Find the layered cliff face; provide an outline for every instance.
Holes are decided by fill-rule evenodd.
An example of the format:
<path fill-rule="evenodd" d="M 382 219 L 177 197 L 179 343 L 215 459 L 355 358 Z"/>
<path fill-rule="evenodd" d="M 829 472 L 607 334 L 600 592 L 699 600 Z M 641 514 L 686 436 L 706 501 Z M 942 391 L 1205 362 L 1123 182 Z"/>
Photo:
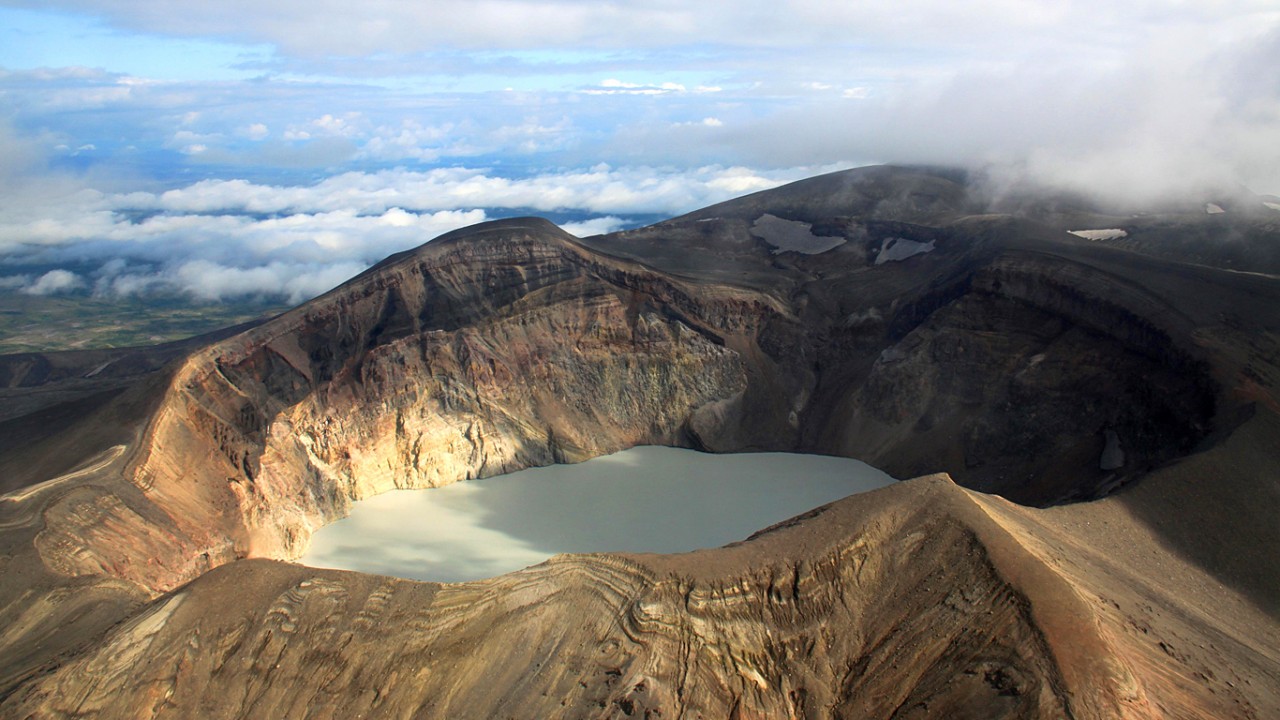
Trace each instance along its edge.
<path fill-rule="evenodd" d="M 385 262 L 322 297 L 150 374 L 122 375 L 104 389 L 78 370 L 51 377 L 50 391 L 93 400 L 88 414 L 52 400 L 38 412 L 51 419 L 32 446 L 0 443 L 0 467 L 43 468 L 0 502 L 1 692 L 6 713 L 44 715 L 348 717 L 362 713 L 435 716 L 1157 717 L 1280 713 L 1280 660 L 1257 637 L 1275 637 L 1280 588 L 1273 565 L 1254 572 L 1239 557 L 1273 552 L 1280 540 L 1264 521 L 1280 499 L 1264 470 L 1278 459 L 1280 287 L 1276 280 L 1120 252 L 1065 233 L 1052 218 L 998 216 L 959 174 L 877 167 L 805 181 L 635 231 L 578 240 L 540 219 L 503 220 L 450 234 Z M 804 450 L 860 457 L 901 478 L 944 470 L 960 485 L 1039 507 L 1119 494 L 1100 502 L 1036 511 L 935 478 L 848 500 L 729 548 L 673 557 L 572 557 L 491 581 L 444 587 L 238 560 L 297 557 L 314 528 L 345 513 L 350 501 L 396 487 L 424 487 L 597 455 L 647 442 L 721 451 Z"/>

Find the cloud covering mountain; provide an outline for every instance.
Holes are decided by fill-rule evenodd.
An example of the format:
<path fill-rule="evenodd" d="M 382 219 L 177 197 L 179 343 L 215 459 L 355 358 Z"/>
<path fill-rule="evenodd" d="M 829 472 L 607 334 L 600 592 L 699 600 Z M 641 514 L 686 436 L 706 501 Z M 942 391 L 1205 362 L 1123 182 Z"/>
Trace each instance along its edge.
<path fill-rule="evenodd" d="M 175 6 L 158 0 L 0 1 L 0 260 L 0 276 L 37 278 L 53 269 L 30 263 L 89 262 L 66 270 L 84 276 L 94 264 L 120 259 L 152 279 L 107 288 L 166 288 L 212 298 L 254 282 L 186 285 L 177 269 L 202 261 L 279 289 L 272 266 L 326 278 L 476 219 L 517 211 L 562 212 L 583 233 L 621 228 L 629 215 L 673 214 L 819 171 L 874 162 L 981 164 L 1056 185 L 1141 198 L 1243 182 L 1259 192 L 1280 192 L 1280 10 L 1267 1 L 1237 0 L 1209 5 L 1091 2 L 837 4 L 807 1 L 792 3 L 554 2 L 527 0 L 344 3 L 282 0 Z M 86 275 L 79 291 L 104 286 Z"/>

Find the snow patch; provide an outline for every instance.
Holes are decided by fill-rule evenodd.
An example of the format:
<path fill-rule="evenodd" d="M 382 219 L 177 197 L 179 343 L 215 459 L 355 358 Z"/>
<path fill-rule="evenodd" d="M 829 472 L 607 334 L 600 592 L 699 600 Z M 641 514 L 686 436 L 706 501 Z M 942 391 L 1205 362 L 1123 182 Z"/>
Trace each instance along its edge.
<path fill-rule="evenodd" d="M 883 322 L 883 316 L 877 308 L 872 307 L 860 312 L 855 312 L 848 315 L 844 321 L 844 327 L 849 328 L 878 324 Z"/>
<path fill-rule="evenodd" d="M 1206 203 L 1206 214 L 1221 214 L 1226 211 L 1220 206 L 1214 203 Z"/>
<path fill-rule="evenodd" d="M 1264 201 L 1263 205 L 1273 210 L 1280 211 L 1280 203 L 1270 202 Z"/>
<path fill-rule="evenodd" d="M 1105 229 L 1070 230 L 1069 233 L 1088 240 L 1099 241 L 1112 240 L 1127 237 L 1127 231 L 1117 228 Z"/>
<path fill-rule="evenodd" d="M 752 224 L 751 234 L 763 240 L 774 247 L 773 254 L 791 251 L 811 255 L 821 254 L 847 242 L 845 238 L 816 236 L 811 233 L 812 225 L 804 222 L 787 220 L 765 213 Z"/>
<path fill-rule="evenodd" d="M 917 255 L 933 251 L 935 247 L 935 241 L 931 240 L 927 244 L 903 238 L 890 237 L 883 240 L 880 251 L 877 256 L 874 264 L 878 265 L 892 261 L 901 261 Z"/>
<path fill-rule="evenodd" d="M 1105 431 L 1105 446 L 1099 462 L 1100 469 L 1106 471 L 1121 469 L 1125 463 L 1125 455 L 1121 446 L 1120 439 L 1117 433 L 1110 428 Z"/>
<path fill-rule="evenodd" d="M 907 357 L 907 353 L 895 346 L 883 349 L 878 358 L 877 362 L 884 364 L 901 361 Z"/>

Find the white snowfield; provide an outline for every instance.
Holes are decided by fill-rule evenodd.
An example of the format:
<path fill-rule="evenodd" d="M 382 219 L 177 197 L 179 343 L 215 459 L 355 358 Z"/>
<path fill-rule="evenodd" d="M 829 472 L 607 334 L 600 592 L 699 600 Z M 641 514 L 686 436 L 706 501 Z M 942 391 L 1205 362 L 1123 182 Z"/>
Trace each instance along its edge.
<path fill-rule="evenodd" d="M 1263 204 L 1267 207 L 1276 211 L 1280 211 L 1280 203 L 1264 201 Z"/>
<path fill-rule="evenodd" d="M 903 238 L 892 237 L 883 239 L 880 251 L 876 256 L 875 265 L 881 265 L 887 262 L 899 262 L 920 254 L 931 252 L 935 249 L 935 241 L 931 240 L 926 243 L 919 242 Z"/>
<path fill-rule="evenodd" d="M 1206 203 L 1206 214 L 1221 214 L 1226 212 L 1221 206 L 1214 203 Z"/>
<path fill-rule="evenodd" d="M 1073 230 L 1067 232 L 1087 240 L 1097 241 L 1112 240 L 1127 237 L 1128 233 L 1125 230 L 1117 228 L 1112 228 L 1108 229 L 1095 229 Z"/>

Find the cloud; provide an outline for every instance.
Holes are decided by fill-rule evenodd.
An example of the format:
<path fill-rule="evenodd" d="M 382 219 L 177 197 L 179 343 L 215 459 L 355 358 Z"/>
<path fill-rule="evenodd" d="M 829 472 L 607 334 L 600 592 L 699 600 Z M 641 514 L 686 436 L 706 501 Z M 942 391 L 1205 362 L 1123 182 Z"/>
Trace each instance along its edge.
<path fill-rule="evenodd" d="M 173 36 L 223 38 L 274 45 L 286 56 L 318 58 L 408 54 L 442 48 L 468 49 L 589 48 L 623 49 L 701 46 L 787 48 L 887 44 L 958 48 L 989 56 L 1052 45 L 1110 46 L 1117 31 L 1136 37 L 1174 25 L 1213 28 L 1224 19 L 1246 15 L 1268 17 L 1275 5 L 1247 0 L 1228 0 L 1211 4 L 1112 3 L 1101 0 L 953 3 L 936 0 L 904 0 L 891 6 L 873 3 L 831 3 L 824 0 L 798 0 L 784 4 L 755 1 L 710 0 L 695 4 L 664 0 L 586 3 L 569 0 L 437 0 L 431 3 L 404 3 L 397 0 L 374 0 L 356 5 L 330 0 L 280 0 L 270 3 L 245 0 L 178 6 L 164 0 L 29 0 L 24 4 L 100 16 L 118 28 Z M 1080 28 L 1064 39 L 1063 28 Z"/>
<path fill-rule="evenodd" d="M 333 0 L 303 3 L 297 0 L 281 0 L 267 4 L 245 0 L 228 0 L 215 8 L 191 8 L 191 12 L 179 12 L 160 0 L 65 0 L 54 7 L 107 17 L 115 25 L 145 32 L 194 37 L 231 37 L 254 43 L 271 43 L 290 55 L 309 57 L 365 55 L 375 53 L 406 53 L 439 47 L 512 48 L 563 45 L 610 46 L 627 31 L 648 38 L 690 35 L 695 19 L 689 11 L 668 1 L 653 5 L 638 3 L 599 4 L 557 0 L 551 2 L 520 0 L 441 0 L 423 5 L 385 0 L 374 0 L 358 9 Z"/>
<path fill-rule="evenodd" d="M 1275 192 L 1280 174 L 1280 32 L 1233 26 L 1218 36 L 1172 31 L 1141 46 L 1107 53 L 1105 61 L 1082 57 L 1080 67 L 1063 58 L 996 69 L 973 69 L 879 93 L 857 103 L 818 99 L 726 128 L 721 140 L 749 165 L 811 164 L 834 156 L 872 161 L 996 166 L 1022 179 L 1138 201 L 1242 183 L 1260 192 Z"/>
<path fill-rule="evenodd" d="M 177 266 L 160 277 L 157 281 L 183 290 L 198 300 L 218 301 L 230 298 L 269 294 L 283 297 L 287 302 L 296 304 L 333 288 L 365 269 L 367 264 L 352 262 L 324 264 L 313 263 L 309 264 L 276 262 L 249 268 L 232 267 L 204 260 L 193 260 Z"/>
<path fill-rule="evenodd" d="M 653 84 L 626 82 L 615 79 L 605 79 L 595 86 L 582 88 L 580 92 L 590 95 L 663 95 L 673 93 L 687 93 L 687 89 L 683 84 L 672 82 L 664 82 Z"/>
<path fill-rule="evenodd" d="M 814 173 L 814 168 L 767 171 L 709 166 L 693 170 L 598 167 L 508 178 L 485 169 L 445 168 L 422 172 L 401 169 L 342 173 L 308 185 L 264 185 L 242 179 L 201 181 L 166 191 L 105 192 L 86 187 L 30 197 L 30 201 L 0 208 L 0 254 L 10 265 L 71 265 L 86 269 L 84 278 L 62 269 L 20 284 L 24 291 L 43 294 L 88 288 L 99 297 L 182 295 L 201 302 L 268 295 L 297 303 L 328 289 L 392 253 L 415 247 L 441 234 L 498 215 L 533 212 L 566 213 L 583 218 L 564 223 L 567 230 L 582 237 L 626 228 L 628 214 L 677 214 L 749 191 L 773 186 Z"/>
<path fill-rule="evenodd" d="M 465 150 L 450 144 L 456 142 L 453 133 L 457 126 L 451 122 L 434 125 L 425 125 L 411 118 L 405 118 L 397 124 L 379 126 L 366 141 L 360 151 L 361 156 L 370 159 L 396 162 L 411 159 L 422 162 L 431 162 L 446 154 L 453 155 L 466 154 Z"/>
<path fill-rule="evenodd" d="M 309 186 L 266 186 L 243 180 L 205 180 L 161 193 L 125 193 L 105 200 L 111 208 L 187 214 L 314 214 L 351 212 L 361 217 L 384 213 L 396 208 L 417 213 L 444 211 L 459 208 L 514 208 L 547 212 L 572 209 L 601 213 L 680 213 L 731 197 L 736 193 L 772 187 L 828 168 L 808 167 L 769 171 L 735 167 L 708 166 L 688 169 L 640 167 L 612 168 L 605 164 L 586 169 L 544 173 L 520 178 L 503 176 L 484 169 L 442 168 L 425 171 L 399 169 L 335 174 Z M 324 222 L 339 223 L 346 217 L 339 214 L 323 218 Z"/>
<path fill-rule="evenodd" d="M 330 290 L 368 267 L 367 263 L 353 261 L 321 262 L 296 262 L 274 261 L 258 265 L 240 266 L 207 260 L 177 260 L 164 265 L 130 264 L 118 258 L 107 262 L 94 272 L 93 296 L 103 298 L 182 296 L 197 302 L 217 302 L 250 298 L 299 303 Z"/>
<path fill-rule="evenodd" d="M 0 190 L 12 191 L 26 185 L 35 176 L 44 172 L 49 154 L 46 147 L 55 139 L 20 133 L 9 123 L 0 118 Z"/>
<path fill-rule="evenodd" d="M 51 27 L 97 26 L 121 53 L 131 38 L 170 48 L 175 65 L 147 74 L 145 61 L 68 46 L 66 67 L 0 69 L 0 197 L 0 257 L 27 288 L 57 265 L 100 295 L 182 294 L 207 300 L 264 292 L 300 298 L 329 280 L 464 224 L 516 213 L 553 214 L 579 235 L 622 228 L 639 216 L 672 215 L 820 172 L 878 161 L 996 166 L 998 179 L 1042 182 L 1134 199 L 1240 181 L 1261 192 L 1280 193 L 1280 15 L 1273 3 L 1241 0 L 1196 4 L 997 0 L 979 5 L 909 0 L 889 6 L 819 0 L 589 3 L 566 0 L 456 0 L 419 4 L 377 0 L 357 6 L 330 0 L 177 5 L 159 0 L 18 0 Z M 55 32 L 25 50 L 42 59 Z"/>
<path fill-rule="evenodd" d="M 229 168 L 253 168 L 258 177 L 290 183 L 347 170 L 517 163 L 528 172 L 597 164 L 694 168 L 709 165 L 773 168 L 876 162 L 999 163 L 1076 186 L 1127 186 L 1150 182 L 1161 192 L 1171 178 L 1193 177 L 1197 184 L 1229 176 L 1266 192 L 1280 191 L 1278 40 L 1280 11 L 1242 0 L 1205 7 L 1089 2 L 990 3 L 961 9 L 938 2 L 911 0 L 890 11 L 804 1 L 779 9 L 761 4 L 744 9 L 714 2 L 675 11 L 656 35 L 650 26 L 599 24 L 604 18 L 637 20 L 655 12 L 652 4 L 624 3 L 595 6 L 510 0 L 468 7 L 479 17 L 498 6 L 565 20 L 561 31 L 544 36 L 521 32 L 506 44 L 483 44 L 489 32 L 463 22 L 453 44 L 391 43 L 362 55 L 357 42 L 346 56 L 322 36 L 278 40 L 286 73 L 237 82 L 144 82 L 134 75 L 76 68 L 0 72 L 0 87 L 22 127 L 39 128 L 68 149 L 94 145 L 72 164 L 125 174 L 149 167 L 166 178 L 246 176 Z M 70 7 L 107 16 L 123 27 L 210 37 L 224 31 L 225 17 L 202 9 L 181 18 L 161 4 L 62 0 Z M 272 35 L 310 26 L 302 6 L 289 2 L 241 11 L 262 23 L 230 33 Z M 395 34 L 423 9 L 377 3 L 360 13 L 376 33 Z M 440 18 L 463 8 L 448 3 L 432 7 Z M 352 12 L 334 6 L 334 19 Z M 591 42 L 571 46 L 564 36 Z"/>
<path fill-rule="evenodd" d="M 561 223 L 562 229 L 578 237 L 587 237 L 615 232 L 626 227 L 628 223 L 621 218 L 613 216 L 605 216 L 579 222 Z"/>
<path fill-rule="evenodd" d="M 85 284 L 82 278 L 71 272 L 59 269 L 47 272 L 25 287 L 21 288 L 21 292 L 26 294 L 43 296 L 48 295 L 62 294 L 83 288 Z"/>
<path fill-rule="evenodd" d="M 622 81 L 615 78 L 608 78 L 596 84 L 579 88 L 577 92 L 587 95 L 605 96 L 610 95 L 653 96 L 678 95 L 702 95 L 722 92 L 723 88 L 716 86 L 699 84 L 692 88 L 678 82 L 666 81 L 643 83 Z"/>
<path fill-rule="evenodd" d="M 679 122 L 672 125 L 673 128 L 685 128 L 694 127 L 719 128 L 724 126 L 724 122 L 718 118 L 714 117 L 706 117 L 698 121 Z"/>

